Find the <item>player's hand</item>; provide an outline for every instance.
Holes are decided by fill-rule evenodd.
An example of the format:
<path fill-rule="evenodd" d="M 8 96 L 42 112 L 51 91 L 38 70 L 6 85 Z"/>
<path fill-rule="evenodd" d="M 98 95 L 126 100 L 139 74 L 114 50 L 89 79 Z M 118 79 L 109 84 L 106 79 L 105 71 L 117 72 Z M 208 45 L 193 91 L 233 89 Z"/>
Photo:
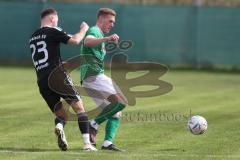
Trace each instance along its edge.
<path fill-rule="evenodd" d="M 80 29 L 85 31 L 86 33 L 89 28 L 88 24 L 87 23 L 83 21 L 80 26 Z"/>
<path fill-rule="evenodd" d="M 119 37 L 117 34 L 112 34 L 112 35 L 108 37 L 108 41 L 115 41 L 113 42 L 118 43 Z"/>

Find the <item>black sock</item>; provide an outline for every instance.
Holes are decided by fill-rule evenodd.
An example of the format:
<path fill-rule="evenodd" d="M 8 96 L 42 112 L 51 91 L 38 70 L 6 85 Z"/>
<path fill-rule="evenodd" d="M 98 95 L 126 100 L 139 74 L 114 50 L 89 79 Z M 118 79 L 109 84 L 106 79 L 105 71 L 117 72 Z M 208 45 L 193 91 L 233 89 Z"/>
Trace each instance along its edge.
<path fill-rule="evenodd" d="M 80 113 L 76 115 L 78 116 L 78 122 L 79 128 L 82 134 L 86 134 L 89 133 L 89 124 L 88 117 L 86 113 Z"/>
<path fill-rule="evenodd" d="M 66 122 L 65 121 L 64 119 L 60 117 L 56 117 L 55 120 L 55 126 L 59 123 L 61 123 L 63 126 L 64 127 Z"/>

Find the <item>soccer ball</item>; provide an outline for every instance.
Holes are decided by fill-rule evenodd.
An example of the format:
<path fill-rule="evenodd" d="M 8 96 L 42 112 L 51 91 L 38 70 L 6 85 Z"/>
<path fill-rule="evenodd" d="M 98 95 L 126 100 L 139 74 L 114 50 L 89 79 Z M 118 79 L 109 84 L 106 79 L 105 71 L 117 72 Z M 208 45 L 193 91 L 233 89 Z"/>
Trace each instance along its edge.
<path fill-rule="evenodd" d="M 207 129 L 208 124 L 207 123 L 206 119 L 203 117 L 198 115 L 194 115 L 196 116 L 191 117 L 188 122 L 188 128 L 192 134 L 197 135 L 203 134 Z"/>

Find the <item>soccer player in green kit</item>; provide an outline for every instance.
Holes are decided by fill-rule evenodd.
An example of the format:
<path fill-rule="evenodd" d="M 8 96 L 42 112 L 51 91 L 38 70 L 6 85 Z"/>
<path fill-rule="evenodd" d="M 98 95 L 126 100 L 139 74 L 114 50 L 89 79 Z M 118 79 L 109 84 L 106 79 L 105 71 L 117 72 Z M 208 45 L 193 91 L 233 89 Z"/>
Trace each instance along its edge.
<path fill-rule="evenodd" d="M 111 41 L 118 42 L 119 38 L 118 34 L 113 34 L 107 37 L 103 35 L 109 33 L 115 22 L 116 12 L 109 8 L 100 8 L 97 13 L 97 24 L 89 29 L 85 36 L 81 50 L 81 59 L 80 69 L 81 81 L 83 88 L 85 88 L 89 95 L 93 99 L 97 106 L 103 108 L 103 110 L 95 119 L 90 122 L 90 140 L 92 144 L 96 145 L 96 137 L 98 126 L 105 121 L 107 121 L 105 132 L 105 137 L 102 146 L 101 150 L 124 151 L 117 147 L 113 144 L 113 140 L 115 136 L 120 124 L 121 110 L 125 108 L 127 101 L 119 89 L 115 84 L 111 78 L 107 77 L 104 73 L 104 66 L 103 62 L 106 52 L 105 47 L 105 43 Z M 88 89 L 97 91 L 104 98 L 97 98 L 92 95 L 88 90 Z M 106 110 L 106 107 L 110 108 L 110 111 L 104 112 L 104 107 Z"/>

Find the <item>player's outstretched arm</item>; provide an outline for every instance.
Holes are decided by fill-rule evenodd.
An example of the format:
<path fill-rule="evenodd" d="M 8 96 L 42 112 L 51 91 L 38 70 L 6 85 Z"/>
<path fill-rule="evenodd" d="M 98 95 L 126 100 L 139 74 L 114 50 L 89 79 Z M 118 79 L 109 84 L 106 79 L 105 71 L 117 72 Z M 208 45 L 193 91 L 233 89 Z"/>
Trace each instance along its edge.
<path fill-rule="evenodd" d="M 97 38 L 91 35 L 87 36 L 84 41 L 84 45 L 89 46 L 87 47 L 92 47 L 104 42 L 115 41 L 116 43 L 119 39 L 119 36 L 116 34 L 114 34 L 108 37 L 101 38 Z"/>
<path fill-rule="evenodd" d="M 86 33 L 89 28 L 88 24 L 84 22 L 82 22 L 80 27 L 80 31 L 72 36 L 68 41 L 68 44 L 76 45 L 80 43 L 84 37 Z"/>

